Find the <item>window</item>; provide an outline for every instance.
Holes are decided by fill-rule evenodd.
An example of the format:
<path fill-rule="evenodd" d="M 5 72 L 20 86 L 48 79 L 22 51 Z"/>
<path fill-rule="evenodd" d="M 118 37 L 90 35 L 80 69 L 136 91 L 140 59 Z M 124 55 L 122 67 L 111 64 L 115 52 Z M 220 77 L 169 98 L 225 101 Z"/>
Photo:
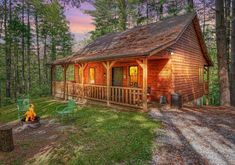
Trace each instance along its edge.
<path fill-rule="evenodd" d="M 132 87 L 138 87 L 138 66 L 130 66 L 129 69 L 129 86 Z"/>
<path fill-rule="evenodd" d="M 89 68 L 89 82 L 92 84 L 96 83 L 95 82 L 95 68 Z"/>
<path fill-rule="evenodd" d="M 199 83 L 203 83 L 204 76 L 204 72 L 203 67 L 199 67 Z"/>

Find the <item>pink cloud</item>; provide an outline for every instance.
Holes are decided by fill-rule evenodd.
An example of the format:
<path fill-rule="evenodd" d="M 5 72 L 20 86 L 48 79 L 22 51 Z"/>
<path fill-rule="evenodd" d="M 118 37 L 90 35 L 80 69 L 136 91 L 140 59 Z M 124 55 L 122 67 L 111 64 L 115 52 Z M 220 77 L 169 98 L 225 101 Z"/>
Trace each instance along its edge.
<path fill-rule="evenodd" d="M 95 29 L 95 27 L 92 23 L 92 17 L 88 15 L 83 13 L 82 10 L 93 10 L 94 8 L 89 3 L 83 3 L 80 9 L 72 8 L 70 8 L 66 10 L 65 14 L 67 18 L 70 23 L 70 31 L 73 33 L 86 33 L 91 31 Z"/>
<path fill-rule="evenodd" d="M 74 17 L 70 17 L 69 22 L 70 20 L 70 31 L 73 33 L 84 33 L 89 32 L 95 29 L 95 27 L 92 23 L 92 18 L 90 17 L 80 17 L 72 16 Z"/>

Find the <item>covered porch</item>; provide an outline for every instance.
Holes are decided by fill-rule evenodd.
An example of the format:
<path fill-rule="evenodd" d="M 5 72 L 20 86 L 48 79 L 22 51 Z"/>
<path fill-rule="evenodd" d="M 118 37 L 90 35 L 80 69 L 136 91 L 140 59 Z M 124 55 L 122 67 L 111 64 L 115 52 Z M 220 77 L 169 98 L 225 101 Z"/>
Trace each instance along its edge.
<path fill-rule="evenodd" d="M 52 80 L 51 84 L 52 88 L 51 94 L 55 97 L 65 99 L 73 99 L 78 100 L 85 99 L 99 101 L 107 103 L 107 105 L 114 104 L 132 107 L 142 109 L 147 112 L 148 96 L 148 68 L 148 58 L 139 58 L 137 59 L 128 59 L 108 61 L 78 62 L 62 64 L 52 65 L 51 70 Z M 63 77 L 59 82 L 56 78 L 56 73 L 57 67 L 62 67 Z M 72 80 L 68 78 L 68 71 L 70 67 L 73 67 L 72 71 L 74 75 Z M 71 75 L 71 69 L 70 72 Z"/>

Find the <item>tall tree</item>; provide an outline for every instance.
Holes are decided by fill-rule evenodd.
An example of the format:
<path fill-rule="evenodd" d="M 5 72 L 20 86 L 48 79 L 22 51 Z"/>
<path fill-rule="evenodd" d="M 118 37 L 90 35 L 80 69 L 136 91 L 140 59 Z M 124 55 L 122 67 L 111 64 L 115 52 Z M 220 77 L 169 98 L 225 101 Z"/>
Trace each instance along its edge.
<path fill-rule="evenodd" d="M 6 69 L 6 97 L 10 98 L 11 96 L 11 33 L 10 28 L 11 26 L 12 4 L 11 0 L 9 2 L 9 9 L 8 11 L 7 0 L 4 0 L 5 8 L 4 7 L 5 15 L 4 23 L 5 35 L 5 51 Z M 9 19 L 8 21 L 8 17 L 9 15 Z"/>
<path fill-rule="evenodd" d="M 126 30 L 127 26 L 127 4 L 126 0 L 118 0 L 119 17 L 119 27 L 121 31 L 122 31 Z"/>
<path fill-rule="evenodd" d="M 228 73 L 230 73 L 230 66 L 229 68 L 230 64 L 230 39 L 231 23 L 231 0 L 225 0 L 225 18 L 226 22 L 225 20 L 226 24 L 226 51 L 227 61 L 228 69 Z"/>
<path fill-rule="evenodd" d="M 230 80 L 231 84 L 231 105 L 234 106 L 235 106 L 235 0 L 232 0 L 232 24 L 231 41 L 231 82 Z"/>
<path fill-rule="evenodd" d="M 224 0 L 216 0 L 216 38 L 217 50 L 218 68 L 218 72 L 220 87 L 220 100 L 221 104 L 226 106 L 230 105 L 230 99 L 229 80 L 228 71 L 227 67 L 226 48 L 226 35 L 223 34 L 226 34 L 225 18 L 224 13 Z"/>
<path fill-rule="evenodd" d="M 27 75 L 27 90 L 28 94 L 31 88 L 31 70 L 30 72 L 31 65 L 30 61 L 31 61 L 30 55 L 32 54 L 30 53 L 31 47 L 31 32 L 30 17 L 30 4 L 31 3 L 27 2 L 27 67 L 28 65 L 27 70 L 28 70 Z"/>
<path fill-rule="evenodd" d="M 187 12 L 192 12 L 194 8 L 194 4 L 193 0 L 187 0 L 187 7 L 186 8 Z"/>

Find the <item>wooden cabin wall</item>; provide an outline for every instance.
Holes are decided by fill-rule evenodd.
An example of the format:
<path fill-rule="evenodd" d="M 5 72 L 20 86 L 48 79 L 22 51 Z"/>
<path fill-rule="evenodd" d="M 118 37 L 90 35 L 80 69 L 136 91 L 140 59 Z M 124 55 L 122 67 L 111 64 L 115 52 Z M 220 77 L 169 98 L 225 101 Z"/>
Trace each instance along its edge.
<path fill-rule="evenodd" d="M 162 96 L 166 96 L 168 104 L 169 102 L 170 104 L 170 96 L 172 88 L 171 77 L 171 64 L 169 59 L 162 59 L 158 60 L 149 60 L 148 63 L 148 87 L 151 87 L 151 95 L 153 100 L 155 101 L 159 101 L 161 95 Z"/>
<path fill-rule="evenodd" d="M 183 101 L 186 102 L 191 101 L 203 96 L 204 94 L 204 90 L 203 86 L 204 84 L 199 82 L 199 68 L 201 67 L 203 68 L 206 63 L 206 61 L 203 55 L 201 47 L 196 33 L 193 24 L 192 24 L 187 27 L 187 28 L 185 32 L 179 40 L 172 48 L 174 54 L 171 56 L 172 66 L 172 73 L 173 77 L 172 78 L 174 91 L 180 93 L 183 97 Z"/>

